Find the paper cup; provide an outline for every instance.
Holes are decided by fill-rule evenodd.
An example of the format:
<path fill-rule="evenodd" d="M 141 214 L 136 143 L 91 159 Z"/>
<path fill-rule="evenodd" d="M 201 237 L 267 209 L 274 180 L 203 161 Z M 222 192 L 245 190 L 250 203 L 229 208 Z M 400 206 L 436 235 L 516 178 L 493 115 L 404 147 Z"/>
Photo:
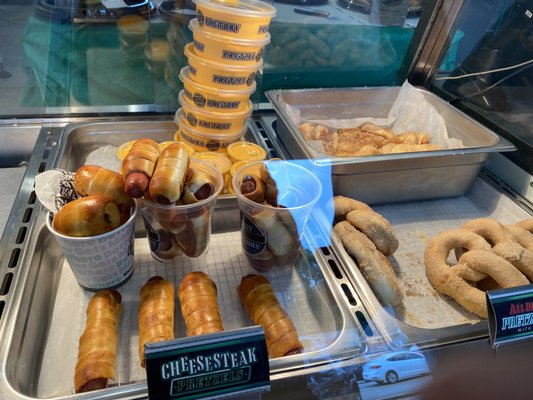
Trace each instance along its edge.
<path fill-rule="evenodd" d="M 242 248 L 252 268 L 260 272 L 265 272 L 275 269 L 288 270 L 298 263 L 300 255 L 300 241 L 310 214 L 322 194 L 322 185 L 317 176 L 301 166 L 290 162 L 278 160 L 271 160 L 251 163 L 241 167 L 235 173 L 233 179 L 233 189 L 237 197 L 241 219 L 241 234 Z M 278 190 L 277 202 L 284 207 L 276 207 L 263 203 L 259 203 L 249 199 L 241 191 L 241 186 L 244 179 L 251 174 L 256 175 L 262 164 L 266 167 Z"/>
<path fill-rule="evenodd" d="M 215 167 L 203 161 L 190 159 L 189 171 L 200 172 L 204 174 L 214 186 L 215 190 L 211 196 L 196 203 L 183 205 L 161 205 L 142 198 L 135 200 L 142 213 L 152 256 L 157 260 L 162 262 L 174 259 L 182 254 L 189 257 L 194 258 L 201 256 L 208 250 L 211 231 L 211 219 L 214 206 L 223 186 L 223 180 L 221 175 Z"/>
<path fill-rule="evenodd" d="M 57 232 L 52 226 L 52 215 L 46 219 L 46 226 L 56 239 L 63 251 L 65 257 L 79 285 L 86 290 L 93 291 L 118 287 L 125 283 L 132 275 L 134 262 L 134 232 L 136 212 L 136 207 L 132 214 L 124 224 L 112 231 L 100 235 L 88 237 L 70 237 Z"/>

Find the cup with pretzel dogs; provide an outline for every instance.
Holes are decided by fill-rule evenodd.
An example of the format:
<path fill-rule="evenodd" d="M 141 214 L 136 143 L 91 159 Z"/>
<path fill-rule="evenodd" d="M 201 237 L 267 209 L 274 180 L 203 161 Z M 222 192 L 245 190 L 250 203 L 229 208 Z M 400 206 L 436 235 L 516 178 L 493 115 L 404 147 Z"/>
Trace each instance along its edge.
<path fill-rule="evenodd" d="M 243 253 L 247 256 L 250 266 L 257 271 L 266 272 L 273 269 L 284 270 L 289 270 L 298 263 L 301 252 L 300 240 L 303 234 L 306 223 L 314 207 L 322 195 L 322 184 L 316 175 L 297 163 L 278 160 L 268 160 L 255 162 L 244 165 L 235 172 L 232 183 L 234 191 L 237 197 L 241 218 L 241 237 Z"/>
<path fill-rule="evenodd" d="M 36 184 L 39 200 L 51 211 L 46 219 L 46 226 L 58 243 L 74 276 L 81 287 L 90 291 L 95 291 L 119 287 L 131 277 L 134 267 L 134 233 L 136 210 L 134 202 L 124 191 L 124 180 L 121 174 L 97 165 L 84 165 L 74 173 L 57 170 L 46 171 L 41 177 L 50 188 L 49 193 L 59 193 L 54 196 L 55 200 L 61 198 L 60 204 L 55 211 L 46 198 L 42 183 Z M 74 190 L 64 190 L 60 188 L 70 188 Z M 56 186 L 60 189 L 52 189 Z"/>
<path fill-rule="evenodd" d="M 201 257 L 207 250 L 209 245 L 211 230 L 211 219 L 214 206 L 223 186 L 223 179 L 220 173 L 213 165 L 201 160 L 191 158 L 184 172 L 182 190 L 171 202 L 161 201 L 156 193 L 155 189 L 149 194 L 137 199 L 137 203 L 142 213 L 152 256 L 159 261 L 164 262 L 183 255 L 193 258 Z M 170 193 L 163 188 L 159 195 L 165 194 L 170 197 Z"/>

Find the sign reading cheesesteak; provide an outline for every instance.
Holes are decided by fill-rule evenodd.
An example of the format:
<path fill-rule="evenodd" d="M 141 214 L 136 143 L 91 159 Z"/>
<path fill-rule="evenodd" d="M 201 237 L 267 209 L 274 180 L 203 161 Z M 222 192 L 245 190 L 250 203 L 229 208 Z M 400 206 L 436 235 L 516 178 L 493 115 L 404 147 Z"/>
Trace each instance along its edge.
<path fill-rule="evenodd" d="M 533 285 L 526 285 L 517 287 L 486 292 L 490 333 L 493 348 L 505 342 L 509 342 L 527 338 L 533 336 Z"/>
<path fill-rule="evenodd" d="M 189 337 L 163 342 L 146 344 L 145 351 L 149 399 L 195 399 L 216 396 L 237 397 L 267 391 L 270 387 L 268 354 L 262 326 L 256 326 L 213 334 Z"/>

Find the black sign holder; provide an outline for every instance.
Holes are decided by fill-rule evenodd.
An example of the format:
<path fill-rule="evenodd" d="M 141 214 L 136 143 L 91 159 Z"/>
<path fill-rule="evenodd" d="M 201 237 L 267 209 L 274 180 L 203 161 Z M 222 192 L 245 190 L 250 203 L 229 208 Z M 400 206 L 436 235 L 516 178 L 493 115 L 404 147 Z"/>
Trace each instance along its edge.
<path fill-rule="evenodd" d="M 495 349 L 502 344 L 527 339 L 533 336 L 533 285 L 522 286 L 486 292 L 486 296 L 488 311 L 488 317 L 490 336 L 492 347 Z"/>
<path fill-rule="evenodd" d="M 184 399 L 188 400 L 201 399 L 238 399 L 258 397 L 262 393 L 270 390 L 270 370 L 264 332 L 261 326 L 250 327 L 204 335 L 188 337 L 145 345 L 146 368 L 149 399 Z"/>

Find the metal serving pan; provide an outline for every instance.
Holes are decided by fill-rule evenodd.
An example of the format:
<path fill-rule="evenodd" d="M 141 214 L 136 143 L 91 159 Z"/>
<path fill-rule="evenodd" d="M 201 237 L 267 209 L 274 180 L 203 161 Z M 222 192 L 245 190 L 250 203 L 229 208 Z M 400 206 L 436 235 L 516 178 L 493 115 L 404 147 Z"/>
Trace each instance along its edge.
<path fill-rule="evenodd" d="M 445 121 L 449 137 L 462 140 L 465 147 L 460 149 L 449 149 L 427 152 L 379 155 L 362 157 L 338 158 L 319 152 L 310 146 L 298 129 L 298 121 L 293 121 L 287 111 L 288 107 L 299 112 L 300 116 L 306 120 L 347 119 L 365 117 L 386 117 L 400 90 L 399 86 L 376 88 L 305 89 L 293 90 L 270 90 L 265 94 L 277 112 L 277 136 L 283 143 L 292 158 L 316 159 L 316 164 L 331 169 L 331 177 L 334 193 L 353 197 L 371 204 L 456 196 L 461 196 L 468 191 L 491 152 L 501 152 L 515 150 L 513 145 L 433 94 L 423 89 L 417 89 L 431 105 L 435 107 Z"/>
<path fill-rule="evenodd" d="M 74 170 L 85 163 L 87 156 L 97 148 L 107 145 L 118 145 L 138 135 L 164 140 L 172 136 L 176 126 L 167 122 L 114 122 L 67 126 L 54 135 L 49 131 L 41 131 L 29 169 L 31 176 L 26 176 L 9 223 L 9 229 L 20 233 L 2 240 L 2 277 L 0 335 L 0 358 L 1 362 L 0 399 L 55 398 L 80 398 L 73 391 L 73 375 L 77 354 L 78 341 L 84 327 L 86 306 L 92 294 L 78 286 L 58 245 L 44 224 L 47 213 L 36 201 L 33 187 L 35 175 L 47 169 L 60 168 Z M 348 278 L 338 270 L 330 268 L 333 252 L 313 245 L 316 232 L 311 226 L 305 235 L 308 246 L 302 253 L 301 263 L 289 272 L 274 272 L 268 274 L 278 297 L 295 324 L 305 348 L 302 354 L 271 360 L 271 380 L 279 379 L 304 373 L 307 368 L 327 368 L 328 363 L 365 355 L 374 328 L 359 298 L 348 285 Z M 213 220 L 210 248 L 207 254 L 197 259 L 179 258 L 167 263 L 159 263 L 152 258 L 141 223 L 137 224 L 135 244 L 135 264 L 133 277 L 119 289 L 123 297 L 123 311 L 120 324 L 117 378 L 108 389 L 86 394 L 82 398 L 137 398 L 147 396 L 146 376 L 139 364 L 137 349 L 137 315 L 140 288 L 150 276 L 161 275 L 177 284 L 188 271 L 201 270 L 211 275 L 220 290 L 218 298 L 224 325 L 227 330 L 252 325 L 239 303 L 236 289 L 241 277 L 252 272 L 240 247 L 240 232 L 230 227 L 238 226 L 238 212 L 231 211 L 223 218 Z M 176 337 L 184 336 L 186 331 L 177 306 L 174 325 Z M 22 214 L 20 227 L 12 222 Z M 215 215 L 225 210 L 215 207 Z"/>
<path fill-rule="evenodd" d="M 398 250 L 389 258 L 395 270 L 404 298 L 402 303 L 395 307 L 383 307 L 362 275 L 356 263 L 345 250 L 340 240 L 333 235 L 331 244 L 343 268 L 353 284 L 385 341 L 393 348 L 414 344 L 420 347 L 430 347 L 458 341 L 489 336 L 488 322 L 467 311 L 452 299 L 435 291 L 426 277 L 424 261 L 424 253 L 428 241 L 440 232 L 460 226 L 470 220 L 484 217 L 493 218 L 505 224 L 513 224 L 523 219 L 531 218 L 533 211 L 526 203 L 516 201 L 502 192 L 488 176 L 476 179 L 470 191 L 463 196 L 451 198 L 389 204 L 372 207 L 390 221 L 394 228 L 400 244 Z"/>

